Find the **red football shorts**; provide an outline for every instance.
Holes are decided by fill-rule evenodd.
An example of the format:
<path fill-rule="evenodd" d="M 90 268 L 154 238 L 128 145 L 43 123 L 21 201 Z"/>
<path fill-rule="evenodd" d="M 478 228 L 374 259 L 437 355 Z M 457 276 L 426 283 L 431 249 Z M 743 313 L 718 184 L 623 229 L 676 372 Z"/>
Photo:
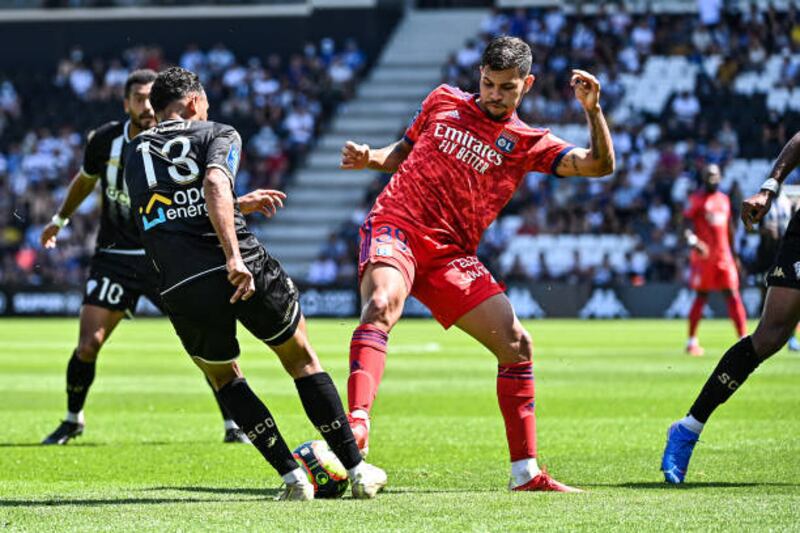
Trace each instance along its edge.
<path fill-rule="evenodd" d="M 497 282 L 476 256 L 465 251 L 456 245 L 440 243 L 404 222 L 387 217 L 380 216 L 368 219 L 360 229 L 361 244 L 359 262 L 359 278 L 369 264 L 376 263 L 393 266 L 402 273 L 410 293 L 430 309 L 434 317 L 445 328 L 449 328 L 462 316 L 490 297 L 505 291 L 505 287 Z"/>
<path fill-rule="evenodd" d="M 739 290 L 739 280 L 738 271 L 734 263 L 728 261 L 706 260 L 698 259 L 691 262 L 690 286 L 693 290 L 703 292 L 709 292 L 725 290 Z"/>

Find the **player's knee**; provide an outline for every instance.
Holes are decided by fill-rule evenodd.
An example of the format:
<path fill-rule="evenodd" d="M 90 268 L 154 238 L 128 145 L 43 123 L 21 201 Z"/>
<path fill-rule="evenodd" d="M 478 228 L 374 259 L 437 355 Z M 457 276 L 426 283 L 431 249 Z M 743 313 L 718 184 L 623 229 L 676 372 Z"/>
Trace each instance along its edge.
<path fill-rule="evenodd" d="M 102 340 L 96 336 L 87 336 L 79 339 L 77 350 L 77 355 L 80 360 L 84 362 L 94 362 L 97 358 L 102 344 Z"/>
<path fill-rule="evenodd" d="M 362 323 L 367 323 L 374 324 L 387 330 L 391 329 L 399 317 L 399 311 L 401 308 L 401 302 L 397 302 L 387 294 L 383 292 L 375 292 L 369 299 L 364 306 L 362 313 Z"/>
<path fill-rule="evenodd" d="M 514 364 L 532 361 L 533 353 L 533 343 L 531 335 L 524 329 L 515 327 L 511 334 L 510 340 L 501 352 L 496 355 L 500 364 Z"/>

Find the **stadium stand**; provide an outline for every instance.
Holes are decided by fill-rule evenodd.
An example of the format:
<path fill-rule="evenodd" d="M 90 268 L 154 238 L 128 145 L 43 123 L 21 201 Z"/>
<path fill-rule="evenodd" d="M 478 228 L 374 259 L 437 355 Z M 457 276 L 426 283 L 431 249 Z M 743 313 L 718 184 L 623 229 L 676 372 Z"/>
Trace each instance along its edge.
<path fill-rule="evenodd" d="M 614 280 L 680 281 L 685 271 L 685 250 L 677 235 L 679 215 L 704 161 L 724 164 L 724 187 L 736 199 L 754 189 L 790 132 L 800 129 L 800 18 L 793 6 L 779 12 L 772 5 L 717 12 L 661 13 L 627 9 L 624 4 L 600 4 L 598 9 L 572 15 L 553 8 L 447 12 L 449 32 L 431 30 L 442 25 L 435 11 L 410 11 L 370 73 L 365 70 L 366 56 L 355 44 L 328 40 L 310 44 L 293 56 L 238 57 L 222 44 L 202 50 L 194 45 L 172 58 L 156 47 L 134 47 L 118 57 L 88 57 L 80 48 L 71 49 L 49 73 L 28 74 L 18 70 L 0 77 L 0 276 L 6 284 L 75 286 L 80 283 L 94 228 L 91 217 L 76 217 L 58 253 L 40 254 L 35 237 L 61 197 L 68 177 L 78 168 L 83 134 L 90 127 L 118 114 L 120 81 L 129 69 L 175 62 L 202 71 L 218 118 L 237 125 L 247 144 L 239 188 L 288 187 L 291 200 L 279 218 L 256 229 L 294 276 L 319 285 L 353 283 L 357 225 L 389 177 L 337 172 L 338 151 L 348 137 L 378 146 L 398 137 L 424 94 L 440 81 L 468 88 L 476 86 L 475 66 L 486 39 L 501 32 L 522 36 L 534 46 L 536 86 L 519 111 L 523 119 L 578 144 L 587 142 L 583 117 L 566 84 L 570 67 L 592 71 L 602 79 L 604 107 L 611 118 L 618 159 L 617 174 L 605 179 L 560 181 L 552 176 L 530 175 L 484 242 L 479 253 L 497 275 L 522 281 L 543 279 L 572 280 L 579 272 L 602 284 L 609 270 Z M 539 253 L 558 243 L 558 252 Z M 89 203 L 82 208 L 84 215 L 95 208 Z M 752 240 L 741 237 L 742 245 L 752 247 Z"/>
<path fill-rule="evenodd" d="M 86 202 L 60 237 L 60 245 L 56 253 L 40 253 L 37 236 L 61 201 L 70 177 L 80 168 L 84 133 L 103 122 L 121 116 L 122 89 L 128 72 L 137 68 L 160 69 L 171 61 L 201 73 L 215 116 L 236 126 L 246 143 L 246 155 L 236 183 L 241 191 L 257 187 L 286 188 L 287 180 L 316 139 L 322 127 L 339 103 L 349 98 L 366 65 L 366 57 L 353 40 L 337 44 L 327 38 L 318 43 L 309 43 L 288 58 L 273 54 L 264 57 L 239 58 L 221 42 L 207 51 L 191 44 L 180 57 L 166 58 L 158 47 L 135 47 L 114 58 L 87 57 L 79 47 L 71 49 L 49 74 L 32 78 L 22 75 L 15 79 L 0 79 L 0 223 L 1 277 L 6 284 L 75 286 L 83 282 L 83 268 L 91 252 L 96 198 Z"/>
<path fill-rule="evenodd" d="M 755 191 L 790 132 L 800 128 L 796 94 L 800 67 L 800 18 L 792 6 L 780 13 L 771 5 L 718 13 L 718 22 L 709 14 L 659 14 L 627 11 L 623 3 L 609 7 L 603 2 L 594 15 L 568 15 L 556 8 L 497 10 L 484 18 L 479 31 L 450 55 L 442 68 L 442 82 L 476 89 L 476 65 L 485 42 L 493 35 L 510 34 L 526 38 L 533 48 L 536 85 L 519 110 L 522 119 L 531 124 L 549 127 L 555 134 L 581 145 L 588 141 L 583 115 L 567 85 L 570 68 L 582 68 L 598 75 L 603 85 L 603 105 L 611 120 L 618 161 L 616 175 L 599 180 L 573 180 L 562 182 L 553 176 L 531 175 L 483 241 L 479 256 L 502 278 L 517 281 L 550 280 L 574 281 L 587 276 L 599 285 L 609 277 L 617 281 L 682 281 L 686 273 L 686 249 L 678 235 L 680 215 L 704 163 L 717 162 L 724 167 L 723 189 L 731 194 L 736 209 L 743 193 Z M 337 246 L 326 245 L 314 264 L 344 262 L 340 253 L 358 232 L 352 223 L 341 228 Z M 358 222 L 388 177 L 378 176 L 351 219 Z M 738 238 L 743 258 L 752 257 L 755 241 L 740 232 Z M 343 276 L 330 274 L 326 279 L 341 281 Z"/>

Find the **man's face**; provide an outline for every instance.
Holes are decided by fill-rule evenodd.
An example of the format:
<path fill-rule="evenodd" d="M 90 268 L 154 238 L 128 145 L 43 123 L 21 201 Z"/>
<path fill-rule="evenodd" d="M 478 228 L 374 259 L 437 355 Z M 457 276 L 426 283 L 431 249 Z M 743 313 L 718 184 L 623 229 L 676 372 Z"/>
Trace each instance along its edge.
<path fill-rule="evenodd" d="M 487 67 L 481 67 L 480 96 L 480 102 L 484 110 L 490 118 L 497 120 L 503 119 L 511 115 L 520 104 L 523 96 L 529 91 L 534 81 L 534 75 L 521 76 L 517 68 L 513 68 L 502 70 L 492 70 Z"/>
<path fill-rule="evenodd" d="M 711 192 L 715 192 L 719 187 L 721 180 L 721 172 L 719 166 L 715 164 L 711 164 L 706 168 L 705 173 L 704 179 L 705 185 L 707 190 Z"/>
<path fill-rule="evenodd" d="M 144 84 L 133 84 L 129 92 L 124 101 L 124 108 L 134 126 L 141 130 L 145 130 L 155 126 L 156 121 L 154 112 L 149 100 L 150 93 L 153 83 Z"/>

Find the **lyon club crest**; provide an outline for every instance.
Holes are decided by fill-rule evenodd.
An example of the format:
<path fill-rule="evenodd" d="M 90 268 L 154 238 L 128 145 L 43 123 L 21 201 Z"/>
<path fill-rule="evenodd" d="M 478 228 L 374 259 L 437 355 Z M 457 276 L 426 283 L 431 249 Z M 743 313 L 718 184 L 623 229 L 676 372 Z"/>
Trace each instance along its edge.
<path fill-rule="evenodd" d="M 501 132 L 501 133 L 495 142 L 496 147 L 502 152 L 507 153 L 505 154 L 511 153 L 519 139 L 517 136 L 505 130 Z"/>

